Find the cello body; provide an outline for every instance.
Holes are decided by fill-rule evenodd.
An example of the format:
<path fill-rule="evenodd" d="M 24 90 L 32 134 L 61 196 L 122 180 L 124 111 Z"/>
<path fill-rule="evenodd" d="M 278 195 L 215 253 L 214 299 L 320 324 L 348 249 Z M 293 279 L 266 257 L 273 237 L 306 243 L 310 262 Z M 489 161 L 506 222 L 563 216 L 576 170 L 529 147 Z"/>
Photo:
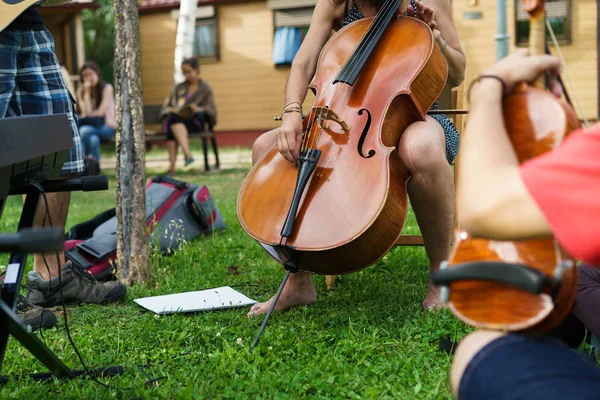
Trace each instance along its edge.
<path fill-rule="evenodd" d="M 457 230 L 451 255 L 433 281 L 439 282 L 442 276 L 447 284 L 444 288 L 446 301 L 452 312 L 465 323 L 480 328 L 538 334 L 546 332 L 564 320 L 574 305 L 577 288 L 577 270 L 573 259 L 559 244 L 554 237 L 539 238 L 519 241 L 498 241 L 471 237 L 465 232 Z M 522 164 L 535 157 L 555 149 L 568 134 L 579 127 L 579 121 L 572 107 L 543 88 L 545 84 L 542 76 L 533 86 L 523 83 L 515 87 L 512 93 L 503 98 L 503 109 L 504 123 L 518 160 Z M 529 4 L 532 15 L 531 54 L 545 53 L 543 1 L 539 3 Z M 483 278 L 487 274 L 474 268 L 492 268 L 502 264 L 504 272 Z M 537 290 L 533 290 L 532 280 L 538 283 Z"/>
<path fill-rule="evenodd" d="M 436 45 L 430 28 L 418 19 L 399 16 L 394 18 L 384 32 L 353 85 L 335 81 L 336 76 L 357 49 L 357 45 L 368 30 L 374 18 L 366 18 L 348 25 L 332 36 L 320 54 L 314 79 L 310 87 L 316 97 L 314 105 L 304 120 L 303 141 L 321 151 L 317 164 L 302 194 L 291 235 L 282 239 L 282 231 L 298 179 L 298 166 L 291 164 L 279 154 L 276 143 L 255 165 L 242 185 L 238 198 L 238 218 L 244 230 L 264 247 L 275 260 L 286 263 L 290 248 L 298 258 L 300 271 L 322 274 L 345 274 L 367 267 L 387 253 L 401 233 L 406 216 L 407 201 L 406 184 L 410 174 L 401 161 L 396 148 L 403 132 L 411 123 L 424 120 L 427 111 L 438 97 L 446 83 L 448 66 L 445 59 Z"/>

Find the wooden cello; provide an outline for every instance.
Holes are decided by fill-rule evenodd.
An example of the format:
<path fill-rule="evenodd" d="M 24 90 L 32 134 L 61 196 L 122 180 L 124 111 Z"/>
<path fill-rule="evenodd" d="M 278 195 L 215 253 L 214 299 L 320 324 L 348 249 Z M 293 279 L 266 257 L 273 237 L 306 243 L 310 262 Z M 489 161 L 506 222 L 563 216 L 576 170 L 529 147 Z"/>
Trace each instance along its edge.
<path fill-rule="evenodd" d="M 408 170 L 400 160 L 396 147 L 404 130 L 413 122 L 425 120 L 426 113 L 446 85 L 448 67 L 428 25 L 418 19 L 396 15 L 403 0 L 387 0 L 375 17 L 362 19 L 346 26 L 334 34 L 321 51 L 311 89 L 316 95 L 315 102 L 304 120 L 300 156 L 297 166 L 286 161 L 279 153 L 276 144 L 253 167 L 240 189 L 237 208 L 239 221 L 244 230 L 264 247 L 287 271 L 252 347 L 256 346 L 291 272 L 302 271 L 321 274 L 345 274 L 362 269 L 374 263 L 392 248 L 400 234 L 406 218 Z"/>
<path fill-rule="evenodd" d="M 568 315 L 574 303 L 577 286 L 577 274 L 574 262 L 553 237 L 519 241 L 496 241 L 470 237 L 467 233 L 459 230 L 455 232 L 454 247 L 449 259 L 434 276 L 434 282 L 443 285 L 443 296 L 453 313 L 465 323 L 480 328 L 537 333 L 545 332 L 556 326 Z M 555 97 L 545 89 L 545 81 L 543 76 L 532 85 L 521 84 L 503 99 L 503 111 L 506 128 L 520 163 L 554 149 L 566 135 L 579 127 L 579 121 L 571 106 Z M 530 51 L 532 55 L 546 53 L 544 0 L 522 0 L 523 9 L 530 13 Z"/>
<path fill-rule="evenodd" d="M 298 166 L 289 163 L 279 153 L 276 145 L 254 166 L 242 186 L 238 198 L 238 216 L 243 229 L 263 246 L 274 259 L 292 269 L 321 274 L 344 274 L 359 270 L 373 264 L 391 248 L 400 234 L 406 217 L 407 198 L 406 187 L 409 173 L 397 154 L 396 147 L 405 128 L 413 122 L 422 120 L 446 84 L 448 67 L 428 25 L 418 19 L 396 15 L 403 0 L 387 0 L 375 17 L 362 19 L 346 26 L 333 35 L 321 51 L 311 89 L 316 95 L 315 103 L 304 120 L 301 153 Z"/>

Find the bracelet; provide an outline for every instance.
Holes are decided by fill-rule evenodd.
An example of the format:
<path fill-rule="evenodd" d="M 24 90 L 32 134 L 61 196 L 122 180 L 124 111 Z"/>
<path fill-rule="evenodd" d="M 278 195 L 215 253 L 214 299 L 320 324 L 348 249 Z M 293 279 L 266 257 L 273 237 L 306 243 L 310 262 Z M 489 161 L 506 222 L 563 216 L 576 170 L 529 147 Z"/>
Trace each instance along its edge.
<path fill-rule="evenodd" d="M 296 112 L 301 113 L 299 114 L 303 115 L 302 110 L 301 108 L 289 108 L 291 109 L 286 109 L 281 113 L 280 118 L 281 119 L 285 113 Z"/>
<path fill-rule="evenodd" d="M 290 105 L 295 103 L 299 105 L 299 107 L 302 107 L 302 104 L 300 102 L 296 101 L 293 101 L 289 103 L 284 106 L 283 109 L 285 109 Z"/>
<path fill-rule="evenodd" d="M 508 95 L 509 93 L 508 87 L 506 83 L 499 77 L 494 75 L 481 75 L 473 81 L 471 83 L 467 92 L 467 98 L 470 103 L 470 94 L 472 89 L 475 84 L 486 78 L 493 79 L 494 79 L 500 82 L 502 86 L 502 92 L 503 96 Z"/>

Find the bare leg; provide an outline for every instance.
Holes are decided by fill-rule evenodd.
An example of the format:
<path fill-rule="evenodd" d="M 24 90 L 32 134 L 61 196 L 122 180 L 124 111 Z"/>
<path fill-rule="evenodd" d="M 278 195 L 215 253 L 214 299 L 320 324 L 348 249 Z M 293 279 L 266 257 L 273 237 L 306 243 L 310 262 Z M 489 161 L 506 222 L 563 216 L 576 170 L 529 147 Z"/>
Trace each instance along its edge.
<path fill-rule="evenodd" d="M 168 174 L 174 174 L 176 170 L 175 166 L 176 162 L 177 154 L 177 142 L 175 141 L 168 141 L 167 143 L 167 147 L 169 158 L 169 167 Z"/>
<path fill-rule="evenodd" d="M 312 304 L 316 301 L 317 297 L 316 291 L 312 279 L 312 274 L 301 272 L 291 274 L 284 288 L 276 306 L 275 310 L 283 310 L 291 308 L 295 306 Z M 276 142 L 276 134 L 277 130 L 275 129 L 260 136 L 255 142 L 253 146 L 252 158 L 253 166 Z M 247 316 L 251 317 L 267 313 L 273 299 L 272 298 L 266 302 L 254 304 Z"/>
<path fill-rule="evenodd" d="M 175 123 L 170 127 L 174 137 L 176 138 L 177 142 L 181 147 L 184 154 L 187 160 L 192 157 L 191 153 L 189 149 L 189 141 L 188 132 L 186 126 L 182 123 Z"/>
<path fill-rule="evenodd" d="M 432 274 L 439 269 L 440 263 L 448 258 L 450 250 L 454 208 L 454 186 L 452 172 L 445 156 L 445 139 L 444 132 L 436 121 L 428 116 L 427 121 L 414 123 L 406 129 L 399 143 L 399 155 L 413 176 L 408 183 L 408 192 L 423 238 L 426 252 L 430 262 L 430 275 L 428 293 L 422 304 L 423 308 L 438 308 L 443 306 L 439 296 L 439 288 L 432 284 Z"/>
<path fill-rule="evenodd" d="M 451 385 L 455 396 L 457 396 L 461 380 L 465 370 L 471 361 L 479 351 L 489 343 L 498 338 L 506 334 L 498 331 L 490 331 L 482 330 L 480 331 L 476 331 L 466 336 L 459 345 L 456 350 L 451 369 Z"/>
<path fill-rule="evenodd" d="M 60 192 L 58 193 L 50 193 L 46 194 L 48 202 L 48 208 L 53 227 L 65 229 L 71 194 L 70 192 Z M 43 279 L 47 280 L 57 276 L 65 262 L 64 251 L 59 252 L 59 265 L 57 261 L 56 253 L 45 253 L 47 254 L 37 253 L 34 254 L 34 271 L 38 273 Z M 49 227 L 50 223 L 47 217 L 44 225 L 44 218 L 46 214 L 46 207 L 42 196 L 40 196 L 40 200 L 34 223 L 34 227 Z"/>

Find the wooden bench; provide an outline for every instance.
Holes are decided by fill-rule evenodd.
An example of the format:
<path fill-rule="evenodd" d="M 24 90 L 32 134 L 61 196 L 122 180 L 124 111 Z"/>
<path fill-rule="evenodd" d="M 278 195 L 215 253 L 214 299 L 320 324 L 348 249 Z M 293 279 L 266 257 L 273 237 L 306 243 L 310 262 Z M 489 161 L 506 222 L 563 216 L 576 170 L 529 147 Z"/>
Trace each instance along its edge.
<path fill-rule="evenodd" d="M 163 132 L 162 120 L 160 118 L 160 113 L 161 105 L 144 105 L 144 117 L 145 135 L 146 151 L 150 151 L 153 145 L 162 144 L 167 142 L 167 136 L 165 132 Z M 214 132 L 212 125 L 208 124 L 206 132 L 189 132 L 189 139 L 198 138 L 202 140 L 205 166 L 206 171 L 210 171 L 210 166 L 208 160 L 208 141 L 210 138 L 212 148 L 216 159 L 215 168 L 219 169 L 220 165 L 218 153 L 218 149 Z"/>

